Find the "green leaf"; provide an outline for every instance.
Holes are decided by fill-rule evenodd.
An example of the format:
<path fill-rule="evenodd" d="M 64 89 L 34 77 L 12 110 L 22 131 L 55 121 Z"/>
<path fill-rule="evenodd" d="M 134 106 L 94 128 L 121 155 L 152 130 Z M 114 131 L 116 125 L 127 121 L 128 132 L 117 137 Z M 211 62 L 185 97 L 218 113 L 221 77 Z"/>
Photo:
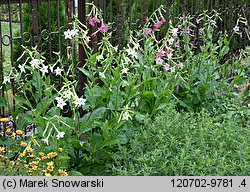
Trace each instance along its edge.
<path fill-rule="evenodd" d="M 92 75 L 89 73 L 90 72 L 85 69 L 83 68 L 78 68 L 81 72 L 89 78 L 92 78 Z"/>
<path fill-rule="evenodd" d="M 244 82 L 245 80 L 246 79 L 240 76 L 235 76 L 233 82 L 233 84 L 239 84 Z"/>
<path fill-rule="evenodd" d="M 32 108 L 32 107 L 31 103 L 27 100 L 21 97 L 16 95 L 15 97 L 14 95 L 14 99 L 18 102 L 28 106 L 28 107 Z"/>
<path fill-rule="evenodd" d="M 99 149 L 100 151 L 103 142 L 103 138 L 102 135 L 101 135 L 98 133 L 94 133 L 91 138 L 91 144 L 92 150 L 92 154 L 95 154 Z"/>
<path fill-rule="evenodd" d="M 167 105 L 167 103 L 163 103 L 161 104 L 157 107 L 156 111 L 161 110 L 163 110 Z"/>
<path fill-rule="evenodd" d="M 71 176 L 82 176 L 82 173 L 81 173 L 77 171 L 73 170 L 69 172 L 68 175 Z"/>
<path fill-rule="evenodd" d="M 102 144 L 101 148 L 108 146 L 112 146 L 118 144 L 119 142 L 120 141 L 116 138 L 111 137 L 109 138 L 104 140 L 104 142 Z"/>
<path fill-rule="evenodd" d="M 8 104 L 5 98 L 4 97 L 0 97 L 0 107 L 8 107 Z"/>
<path fill-rule="evenodd" d="M 33 75 L 32 81 L 32 85 L 37 89 L 36 94 L 37 98 L 41 98 L 42 96 L 42 83 L 43 81 L 41 76 L 38 72 L 34 72 Z"/>
<path fill-rule="evenodd" d="M 220 52 L 219 55 L 221 57 L 225 56 L 229 51 L 229 47 L 227 46 L 223 46 L 223 47 Z"/>
<path fill-rule="evenodd" d="M 39 115 L 45 113 L 48 109 L 55 99 L 55 95 L 50 98 L 46 97 L 41 100 L 37 105 L 36 110 L 35 108 L 36 115 Z"/>

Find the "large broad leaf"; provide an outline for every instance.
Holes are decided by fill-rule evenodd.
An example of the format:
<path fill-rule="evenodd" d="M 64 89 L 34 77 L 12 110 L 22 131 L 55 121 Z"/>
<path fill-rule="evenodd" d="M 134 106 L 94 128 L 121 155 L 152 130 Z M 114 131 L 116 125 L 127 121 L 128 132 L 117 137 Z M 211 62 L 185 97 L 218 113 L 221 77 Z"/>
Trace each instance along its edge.
<path fill-rule="evenodd" d="M 42 93 L 41 95 L 42 91 L 43 81 L 41 76 L 38 72 L 34 72 L 33 75 L 32 81 L 32 85 L 37 89 L 36 93 L 36 97 L 39 98 L 43 97 L 42 96 Z"/>
<path fill-rule="evenodd" d="M 52 103 L 53 103 L 55 99 L 55 95 L 51 96 L 53 97 L 48 96 L 50 97 L 46 97 L 41 100 L 37 105 L 36 110 L 36 115 L 44 114 L 48 109 Z"/>
<path fill-rule="evenodd" d="M 83 68 L 79 68 L 80 71 L 89 78 L 93 77 L 92 76 L 89 72 L 88 70 L 87 72 L 87 70 Z"/>
<path fill-rule="evenodd" d="M 94 154 L 99 150 L 102 148 L 103 139 L 102 135 L 101 135 L 98 133 L 94 133 L 91 138 L 91 144 L 92 150 L 92 154 Z"/>
<path fill-rule="evenodd" d="M 23 104 L 28 106 L 28 107 L 32 108 L 32 107 L 31 103 L 27 100 L 19 96 L 14 96 L 14 98 L 19 104 Z"/>
<path fill-rule="evenodd" d="M 71 170 L 73 171 L 71 171 L 67 174 L 70 176 L 82 176 L 82 173 L 81 173 L 77 171 Z"/>
<path fill-rule="evenodd" d="M 99 107 L 101 108 L 98 108 L 94 110 L 93 111 L 88 113 L 81 118 L 81 122 L 85 122 L 90 121 L 102 119 L 105 115 L 107 108 L 103 107 Z"/>

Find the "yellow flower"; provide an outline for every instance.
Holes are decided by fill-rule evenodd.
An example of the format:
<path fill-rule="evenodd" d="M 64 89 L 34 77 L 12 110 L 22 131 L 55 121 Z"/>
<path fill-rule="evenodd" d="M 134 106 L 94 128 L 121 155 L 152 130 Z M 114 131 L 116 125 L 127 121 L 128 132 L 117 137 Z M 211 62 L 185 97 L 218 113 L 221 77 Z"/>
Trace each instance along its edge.
<path fill-rule="evenodd" d="M 0 152 L 3 152 L 5 149 L 5 147 L 0 147 Z"/>
<path fill-rule="evenodd" d="M 30 164 L 31 167 L 34 167 L 38 165 L 39 163 L 39 161 L 32 161 Z"/>
<path fill-rule="evenodd" d="M 24 147 L 28 146 L 26 145 L 28 144 L 23 141 L 21 141 L 20 145 Z"/>
<path fill-rule="evenodd" d="M 0 118 L 0 122 L 6 122 L 10 120 L 7 118 Z"/>
<path fill-rule="evenodd" d="M 7 134 L 10 134 L 11 133 L 11 129 L 9 128 L 7 128 L 6 131 Z"/>
<path fill-rule="evenodd" d="M 22 130 L 16 130 L 16 134 L 20 135 L 24 133 L 23 132 Z"/>
<path fill-rule="evenodd" d="M 48 159 L 47 158 L 47 156 L 42 156 L 42 160 Z"/>
<path fill-rule="evenodd" d="M 50 161 L 52 162 L 48 162 L 47 165 L 47 170 L 52 171 L 53 171 L 54 167 L 54 162 Z"/>
<path fill-rule="evenodd" d="M 35 141 L 32 141 L 32 143 L 35 147 L 37 145 Z"/>
<path fill-rule="evenodd" d="M 4 158 L 6 156 L 0 155 L 0 158 Z"/>
<path fill-rule="evenodd" d="M 35 157 L 34 153 L 30 154 L 29 153 L 28 157 L 33 158 Z"/>
<path fill-rule="evenodd" d="M 12 133 L 11 137 L 14 139 L 16 138 L 16 133 Z"/>
<path fill-rule="evenodd" d="M 56 152 L 50 152 L 52 153 L 48 153 L 47 156 L 48 158 L 52 158 L 58 155 L 57 154 Z"/>
<path fill-rule="evenodd" d="M 21 157 L 21 158 L 25 156 L 26 154 L 24 151 L 22 154 L 21 152 L 19 156 Z"/>
<path fill-rule="evenodd" d="M 51 161 L 47 163 L 47 166 L 54 166 L 54 162 L 52 161 Z"/>
<path fill-rule="evenodd" d="M 63 148 L 58 148 L 58 152 L 62 152 L 63 150 Z"/>
<path fill-rule="evenodd" d="M 44 153 L 43 152 L 39 152 L 39 154 L 42 158 L 44 155 Z"/>
<path fill-rule="evenodd" d="M 28 147 L 27 150 L 28 153 L 30 153 L 34 150 L 30 147 Z"/>
<path fill-rule="evenodd" d="M 37 170 L 38 166 L 34 166 L 33 165 L 32 170 Z"/>
<path fill-rule="evenodd" d="M 60 170 L 59 171 L 60 176 L 68 176 L 67 172 Z"/>
<path fill-rule="evenodd" d="M 51 176 L 51 174 L 49 173 L 45 173 L 45 176 Z"/>

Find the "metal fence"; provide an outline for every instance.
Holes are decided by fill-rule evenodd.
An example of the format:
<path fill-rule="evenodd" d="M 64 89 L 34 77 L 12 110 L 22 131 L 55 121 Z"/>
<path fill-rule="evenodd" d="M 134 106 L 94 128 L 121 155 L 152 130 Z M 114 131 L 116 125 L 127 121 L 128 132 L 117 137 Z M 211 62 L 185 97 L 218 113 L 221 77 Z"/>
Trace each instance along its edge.
<path fill-rule="evenodd" d="M 157 8 L 161 5 L 164 5 L 166 10 L 165 16 L 167 21 L 170 19 L 174 22 L 179 15 L 187 14 L 196 15 L 205 10 L 210 11 L 214 9 L 221 13 L 223 21 L 219 26 L 221 30 L 230 30 L 235 26 L 237 15 L 242 14 L 250 22 L 250 4 L 249 0 L 162 0 L 94 0 L 90 1 L 84 0 L 0 0 L 0 36 L 1 40 L 0 47 L 0 83 L 2 84 L 5 72 L 11 67 L 15 66 L 16 55 L 22 53 L 21 45 L 28 45 L 32 46 L 36 45 L 40 51 L 46 50 L 47 57 L 51 61 L 53 60 L 52 51 L 59 51 L 63 54 L 65 50 L 66 43 L 62 35 L 72 21 L 74 15 L 76 15 L 82 23 L 86 24 L 86 18 L 89 8 L 85 3 L 92 2 L 102 9 L 104 21 L 112 24 L 112 29 L 115 33 L 113 42 L 118 44 L 121 49 L 124 41 L 124 32 L 130 28 L 142 28 L 146 22 L 146 18 Z M 83 47 L 80 44 L 77 48 L 77 61 L 79 66 L 84 65 L 85 56 Z M 79 79 L 79 94 L 83 94 L 83 86 L 86 81 L 86 77 L 80 72 Z M 95 51 L 97 48 L 98 36 L 90 45 Z M 0 91 L 1 97 L 5 97 L 6 91 L 6 87 L 2 86 Z M 242 47 L 246 45 L 244 38 L 238 41 L 238 47 Z M 12 86 L 10 90 L 11 94 L 15 95 L 15 87 L 13 81 Z M 7 112 L 2 106 L 0 112 L 2 116 Z M 162 31 L 168 28 L 168 21 Z M 15 104 L 13 100 L 13 110 L 15 110 Z M 95 29 L 90 27 L 90 32 Z"/>

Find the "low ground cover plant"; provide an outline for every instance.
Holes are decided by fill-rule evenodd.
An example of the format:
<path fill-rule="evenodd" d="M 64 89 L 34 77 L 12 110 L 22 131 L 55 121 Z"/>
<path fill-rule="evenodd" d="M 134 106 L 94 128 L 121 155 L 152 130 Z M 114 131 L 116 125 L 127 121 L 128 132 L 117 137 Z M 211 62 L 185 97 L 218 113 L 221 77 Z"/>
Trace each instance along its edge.
<path fill-rule="evenodd" d="M 101 12 L 92 4 L 92 8 L 87 18 L 89 25 L 98 27 L 96 32 L 89 34 L 88 28 L 76 19 L 72 24 L 72 28 L 65 31 L 65 39 L 73 43 L 82 44 L 87 54 L 86 64 L 82 67 L 78 67 L 76 63 L 70 62 L 72 57 L 70 46 L 68 52 L 67 63 L 63 63 L 60 53 L 55 53 L 56 62 L 47 65 L 46 58 L 34 48 L 30 49 L 24 47 L 24 51 L 19 60 L 18 70 L 14 69 L 4 79 L 4 84 L 9 85 L 11 80 L 15 80 L 17 93 L 14 98 L 16 102 L 16 110 L 12 115 L 18 130 L 22 130 L 25 126 L 32 124 L 36 125 L 36 134 L 31 134 L 29 144 L 22 146 L 23 141 L 21 137 L 14 140 L 16 148 L 12 147 L 9 140 L 1 140 L 1 167 L 10 166 L 11 168 L 18 163 L 24 165 L 13 174 L 23 174 L 23 169 L 29 169 L 28 175 L 105 175 L 110 174 L 137 175 L 160 175 L 164 174 L 177 175 L 196 174 L 207 175 L 234 174 L 232 175 L 245 174 L 249 168 L 249 153 L 239 148 L 240 146 L 246 149 L 249 138 L 248 126 L 249 120 L 248 106 L 242 107 L 236 103 L 233 108 L 238 118 L 232 120 L 226 119 L 230 112 L 229 108 L 237 101 L 233 92 L 235 85 L 243 82 L 248 79 L 246 68 L 240 64 L 244 53 L 240 51 L 232 57 L 227 57 L 230 49 L 230 38 L 224 32 L 220 32 L 215 42 L 214 37 L 216 22 L 220 18 L 218 12 L 210 15 L 203 13 L 192 23 L 194 19 L 189 16 L 180 17 L 178 23 L 174 24 L 169 21 L 169 28 L 164 38 L 157 39 L 157 34 L 167 18 L 163 18 L 164 8 L 160 7 L 149 17 L 146 25 L 142 30 L 130 31 L 127 41 L 127 45 L 120 50 L 110 42 L 112 34 L 109 25 L 103 22 Z M 77 77 L 81 71 L 87 78 L 83 95 L 79 95 Z M 96 53 L 89 47 L 89 43 L 96 34 L 102 35 L 102 40 L 98 43 L 99 48 Z M 240 27 L 247 22 L 240 17 L 233 31 L 233 35 L 241 35 Z M 226 67 L 234 60 L 234 79 L 227 78 L 232 68 Z M 138 146 L 145 145 L 146 138 L 156 146 L 149 145 L 148 152 Z M 48 158 L 50 153 L 55 154 L 50 161 L 41 157 Z M 164 126 L 176 121 L 180 121 L 174 126 Z M 155 156 L 162 153 L 162 157 L 166 162 Z M 156 141 L 152 138 L 157 128 Z M 25 153 L 30 147 L 34 153 Z M 218 156 L 226 150 L 224 158 Z M 157 117 L 164 110 L 163 118 Z M 235 123 L 239 123 L 240 127 L 237 131 Z M 157 161 L 154 167 L 152 158 Z M 137 164 L 141 171 L 134 168 Z M 27 58 L 23 64 L 21 58 Z M 171 102 L 173 108 L 167 108 Z M 155 168 L 164 164 L 163 168 Z M 209 167 L 213 164 L 217 169 Z M 142 162 L 136 162 L 136 157 Z M 229 166 L 234 166 L 230 172 Z M 126 161 L 131 159 L 131 164 Z M 181 124 L 182 120 L 187 123 Z M 142 166 L 145 161 L 146 167 Z M 188 165 L 192 167 L 187 170 Z"/>
<path fill-rule="evenodd" d="M 198 175 L 202 176 L 213 175 L 249 175 L 250 168 L 249 157 L 250 159 L 249 148 L 249 126 L 250 115 L 249 110 L 239 111 L 232 111 L 228 110 L 225 114 L 218 115 L 213 117 L 203 110 L 199 113 L 177 112 L 174 106 L 170 106 L 165 108 L 163 112 L 155 118 L 154 122 L 146 121 L 145 125 L 139 127 L 134 131 L 134 135 L 130 138 L 126 147 L 122 147 L 113 157 L 115 162 L 110 166 L 114 175 L 181 175 L 186 175 L 193 176 Z"/>

